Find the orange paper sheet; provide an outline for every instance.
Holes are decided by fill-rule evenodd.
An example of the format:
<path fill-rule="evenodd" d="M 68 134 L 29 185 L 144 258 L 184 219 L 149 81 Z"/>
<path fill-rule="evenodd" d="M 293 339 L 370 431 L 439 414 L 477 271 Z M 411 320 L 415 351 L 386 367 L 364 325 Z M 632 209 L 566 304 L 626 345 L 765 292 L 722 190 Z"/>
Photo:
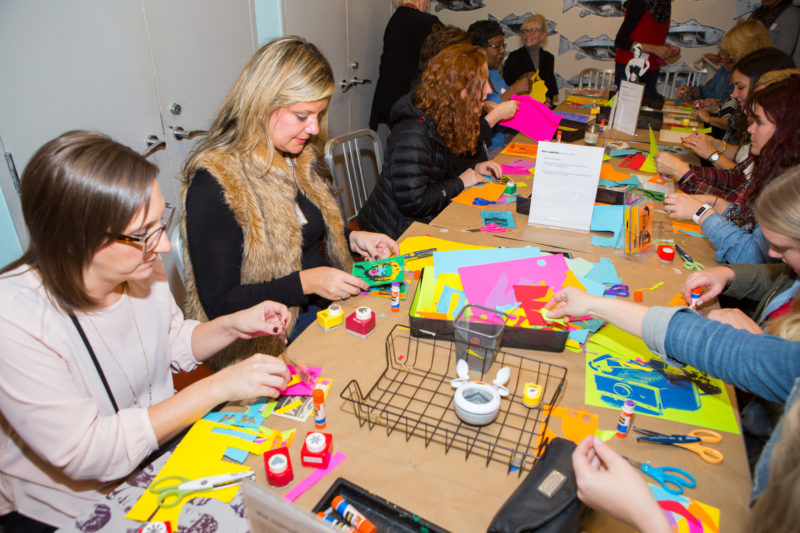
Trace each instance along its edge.
<path fill-rule="evenodd" d="M 508 155 L 520 156 L 532 158 L 536 158 L 538 150 L 538 145 L 516 142 L 510 142 L 501 153 Z"/>
<path fill-rule="evenodd" d="M 624 173 L 615 169 L 612 164 L 608 163 L 601 164 L 600 179 L 605 179 L 617 182 L 625 180 L 631 177 L 631 174 Z"/>
<path fill-rule="evenodd" d="M 679 229 L 685 231 L 694 232 L 702 234 L 702 230 L 701 226 L 693 223 L 680 221 L 673 221 L 672 223 L 673 231 L 677 233 Z"/>
<path fill-rule="evenodd" d="M 459 195 L 452 199 L 452 201 L 468 205 L 473 205 L 473 201 L 478 198 L 479 198 L 489 201 L 497 201 L 503 193 L 506 187 L 505 184 L 485 183 L 480 186 L 475 186 L 467 188 Z"/>

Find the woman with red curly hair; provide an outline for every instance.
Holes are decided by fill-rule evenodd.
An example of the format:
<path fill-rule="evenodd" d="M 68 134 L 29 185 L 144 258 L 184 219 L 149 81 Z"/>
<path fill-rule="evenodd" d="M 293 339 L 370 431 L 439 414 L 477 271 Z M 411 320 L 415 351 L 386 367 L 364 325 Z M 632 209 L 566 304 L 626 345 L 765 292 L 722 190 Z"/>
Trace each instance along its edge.
<path fill-rule="evenodd" d="M 756 199 L 767 184 L 784 170 L 800 163 L 800 76 L 792 75 L 755 91 L 746 99 L 745 110 L 750 121 L 748 129 L 751 139 L 750 153 L 754 161 L 751 177 L 741 189 L 738 198 L 727 206 L 722 213 L 714 212 L 720 207 L 703 203 L 706 197 L 678 193 L 668 194 L 664 201 L 665 209 L 672 218 L 691 219 L 702 227 L 703 233 L 715 248 L 717 261 L 731 263 L 752 263 L 757 264 L 770 262 L 769 245 L 754 217 L 753 208 Z"/>
<path fill-rule="evenodd" d="M 380 179 L 358 217 L 359 228 L 369 231 L 379 231 L 396 239 L 414 221 L 429 222 L 447 206 L 451 199 L 470 186 L 487 181 L 487 175 L 501 176 L 501 167 L 493 161 L 487 161 L 483 150 L 478 150 L 482 132 L 481 106 L 490 91 L 486 54 L 480 47 L 461 44 L 447 47 L 430 60 L 423 74 L 421 83 L 413 92 L 401 98 L 393 107 L 391 118 L 392 129 Z M 512 101 L 510 106 L 498 106 L 496 116 L 486 116 L 489 124 L 511 116 L 517 111 Z"/>

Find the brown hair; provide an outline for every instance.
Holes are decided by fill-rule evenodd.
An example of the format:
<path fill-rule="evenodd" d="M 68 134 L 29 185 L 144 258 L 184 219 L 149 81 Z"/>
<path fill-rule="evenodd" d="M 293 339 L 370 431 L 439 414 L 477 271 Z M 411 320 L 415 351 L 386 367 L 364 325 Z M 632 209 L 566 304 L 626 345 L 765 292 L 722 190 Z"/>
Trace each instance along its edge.
<path fill-rule="evenodd" d="M 470 34 L 455 26 L 449 25 L 434 24 L 433 28 L 424 41 L 420 52 L 419 63 L 419 70 L 424 71 L 430 59 L 436 55 L 445 48 L 458 44 L 470 44 Z"/>
<path fill-rule="evenodd" d="M 475 151 L 480 131 L 481 102 L 484 88 L 488 75 L 482 72 L 487 64 L 485 52 L 478 46 L 460 44 L 446 48 L 432 58 L 422 76 L 422 81 L 413 94 L 413 100 L 416 107 L 428 115 L 436 126 L 436 131 L 450 151 L 457 155 L 466 155 Z M 466 99 L 462 98 L 462 90 L 466 90 Z"/>
<path fill-rule="evenodd" d="M 84 270 L 98 251 L 123 233 L 136 214 L 143 208 L 146 215 L 153 184 L 159 169 L 140 154 L 102 134 L 85 131 L 70 131 L 48 142 L 35 153 L 23 172 L 20 191 L 23 216 L 30 235 L 30 243 L 23 256 L 2 269 L 4 273 L 26 264 L 38 270 L 45 290 L 55 303 L 66 312 L 91 309 L 97 304 L 87 293 L 83 277 Z"/>

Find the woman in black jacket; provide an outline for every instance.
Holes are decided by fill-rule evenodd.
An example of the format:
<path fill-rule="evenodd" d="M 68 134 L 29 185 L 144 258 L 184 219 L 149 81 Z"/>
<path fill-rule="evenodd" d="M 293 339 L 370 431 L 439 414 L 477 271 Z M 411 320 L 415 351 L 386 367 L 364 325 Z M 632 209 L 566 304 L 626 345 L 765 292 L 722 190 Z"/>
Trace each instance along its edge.
<path fill-rule="evenodd" d="M 547 34 L 546 19 L 540 13 L 530 17 L 523 23 L 520 33 L 523 46 L 509 54 L 503 68 L 503 77 L 506 83 L 510 86 L 525 76 L 530 77 L 538 70 L 540 78 L 544 81 L 547 88 L 546 103 L 552 105 L 553 100 L 558 94 L 558 89 L 555 77 L 554 66 L 554 56 L 542 48 L 546 40 Z"/>
<path fill-rule="evenodd" d="M 431 59 L 423 74 L 421 83 L 414 92 L 401 98 L 392 109 L 392 130 L 380 179 L 358 217 L 359 228 L 369 231 L 380 231 L 396 239 L 414 221 L 429 222 L 449 204 L 450 200 L 469 186 L 486 182 L 489 175 L 501 176 L 501 167 L 493 161 L 487 161 L 483 150 L 478 147 L 481 131 L 481 104 L 490 91 L 486 55 L 480 47 L 462 44 L 448 47 Z M 513 116 L 517 109 L 514 105 L 502 108 L 501 112 Z"/>

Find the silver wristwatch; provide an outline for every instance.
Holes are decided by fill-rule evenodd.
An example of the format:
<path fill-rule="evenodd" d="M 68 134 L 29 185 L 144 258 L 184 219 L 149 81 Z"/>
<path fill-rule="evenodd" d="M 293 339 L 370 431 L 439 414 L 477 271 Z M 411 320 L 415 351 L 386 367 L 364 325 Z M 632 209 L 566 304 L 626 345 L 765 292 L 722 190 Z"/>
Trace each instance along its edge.
<path fill-rule="evenodd" d="M 713 164 L 717 162 L 721 156 L 722 155 L 720 151 L 715 151 L 709 156 L 708 160 Z"/>

